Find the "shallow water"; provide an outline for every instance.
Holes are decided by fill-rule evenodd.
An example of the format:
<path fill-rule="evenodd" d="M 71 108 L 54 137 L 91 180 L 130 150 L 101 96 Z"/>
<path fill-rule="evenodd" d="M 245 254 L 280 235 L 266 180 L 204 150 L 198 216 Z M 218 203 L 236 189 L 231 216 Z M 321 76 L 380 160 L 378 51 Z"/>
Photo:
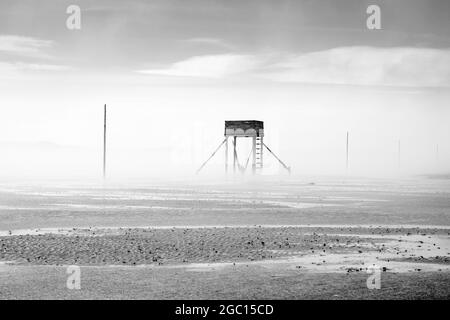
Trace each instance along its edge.
<path fill-rule="evenodd" d="M 450 226 L 450 184 L 447 180 L 413 179 L 398 181 L 388 180 L 346 179 L 316 180 L 312 182 L 307 180 L 267 181 L 213 184 L 199 183 L 192 184 L 141 186 L 109 186 L 51 185 L 45 186 L 16 184 L 12 185 L 0 184 L 0 230 L 40 228 L 107 226 L 199 226 L 222 225 L 303 225 L 307 224 L 326 225 L 417 225 Z"/>

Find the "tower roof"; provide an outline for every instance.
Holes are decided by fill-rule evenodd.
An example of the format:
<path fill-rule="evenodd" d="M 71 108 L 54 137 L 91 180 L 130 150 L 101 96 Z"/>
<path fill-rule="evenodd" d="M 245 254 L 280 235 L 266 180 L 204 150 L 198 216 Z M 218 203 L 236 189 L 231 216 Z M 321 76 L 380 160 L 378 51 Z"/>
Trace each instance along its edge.
<path fill-rule="evenodd" d="M 231 136 L 252 137 L 262 137 L 263 135 L 264 122 L 256 120 L 233 120 L 231 121 L 225 121 L 225 136 Z"/>

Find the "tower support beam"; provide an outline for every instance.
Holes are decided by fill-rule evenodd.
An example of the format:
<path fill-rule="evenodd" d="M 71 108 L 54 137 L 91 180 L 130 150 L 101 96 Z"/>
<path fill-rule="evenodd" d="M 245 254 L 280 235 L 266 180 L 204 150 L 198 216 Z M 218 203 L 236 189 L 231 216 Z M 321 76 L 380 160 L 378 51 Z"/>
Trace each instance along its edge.
<path fill-rule="evenodd" d="M 237 138 L 235 135 L 233 138 L 233 173 L 236 173 L 237 155 L 236 145 L 237 143 Z"/>
<path fill-rule="evenodd" d="M 209 161 L 210 159 L 214 157 L 214 156 L 225 142 L 228 140 L 226 139 L 225 138 L 222 142 L 211 155 L 201 166 L 197 171 L 196 173 L 198 174 Z"/>
<path fill-rule="evenodd" d="M 225 140 L 225 172 L 227 175 L 228 171 L 228 137 L 226 137 Z"/>
<path fill-rule="evenodd" d="M 263 146 L 276 158 L 279 162 L 289 173 L 290 175 L 291 171 L 291 168 L 286 165 L 282 160 L 278 158 L 275 154 L 268 146 L 263 143 Z"/>

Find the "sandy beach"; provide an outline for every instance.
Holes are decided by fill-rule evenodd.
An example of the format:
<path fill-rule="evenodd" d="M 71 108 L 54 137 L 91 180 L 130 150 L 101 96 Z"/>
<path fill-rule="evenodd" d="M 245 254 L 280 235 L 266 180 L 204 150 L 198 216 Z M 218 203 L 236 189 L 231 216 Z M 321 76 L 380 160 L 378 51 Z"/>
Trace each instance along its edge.
<path fill-rule="evenodd" d="M 0 240 L 0 259 L 10 264 L 27 265 L 145 265 L 165 265 L 176 266 L 180 264 L 239 264 L 255 262 L 265 263 L 294 262 L 302 264 L 296 267 L 314 271 L 321 270 L 350 272 L 355 270 L 354 264 L 362 264 L 358 271 L 366 270 L 370 262 L 381 264 L 386 268 L 396 271 L 419 271 L 423 268 L 412 268 L 421 263 L 426 263 L 422 270 L 446 270 L 449 263 L 449 239 L 450 229 L 399 228 L 381 227 L 366 228 L 362 227 L 270 227 L 254 226 L 256 227 L 172 228 L 127 228 L 105 229 L 100 228 L 60 230 L 48 231 L 40 234 L 38 229 L 25 234 L 2 236 Z M 404 266 L 394 262 L 407 262 L 411 262 Z M 396 264 L 390 269 L 390 264 Z"/>
<path fill-rule="evenodd" d="M 448 222 L 448 196 L 437 185 L 429 184 L 422 189 L 413 191 L 391 185 L 383 192 L 376 183 L 338 186 L 334 184 L 290 186 L 288 193 L 283 186 L 264 185 L 251 193 L 231 191 L 228 185 L 206 190 L 201 187 L 180 190 L 144 189 L 130 191 L 121 189 L 84 189 L 84 195 L 80 190 L 55 188 L 30 192 L 29 188 L 10 192 L 1 191 L 0 196 L 11 202 L 27 199 L 31 207 L 10 205 L 1 211 L 1 215 L 14 216 L 0 233 L 0 298 L 149 299 L 205 298 L 242 299 L 278 298 L 333 299 L 397 299 L 414 298 L 447 299 L 450 295 L 450 229 Z M 82 289 L 74 292 L 65 288 L 66 270 L 71 265 L 79 266 L 82 273 Z M 381 290 L 368 290 L 366 281 L 374 267 L 381 272 Z M 396 210 L 409 202 L 411 210 Z M 48 216 L 52 216 L 51 223 L 46 223 Z M 26 222 L 15 228 L 21 219 Z M 386 217 L 393 218 L 385 225 Z M 328 223 L 316 224 L 319 219 Z M 330 223 L 339 219 L 342 224 Z M 123 206 L 134 208 L 124 211 Z M 297 224 L 304 220 L 309 224 Z M 421 207 L 410 205 L 420 203 Z"/>

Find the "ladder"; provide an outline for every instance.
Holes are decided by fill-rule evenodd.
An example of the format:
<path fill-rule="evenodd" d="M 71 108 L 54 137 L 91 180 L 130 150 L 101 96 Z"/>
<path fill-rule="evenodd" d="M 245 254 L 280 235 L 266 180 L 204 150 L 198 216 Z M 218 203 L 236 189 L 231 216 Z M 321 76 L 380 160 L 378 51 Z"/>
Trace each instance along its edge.
<path fill-rule="evenodd" d="M 256 157 L 255 165 L 255 169 L 262 169 L 263 167 L 263 144 L 262 137 L 256 137 L 255 152 L 255 159 Z"/>

